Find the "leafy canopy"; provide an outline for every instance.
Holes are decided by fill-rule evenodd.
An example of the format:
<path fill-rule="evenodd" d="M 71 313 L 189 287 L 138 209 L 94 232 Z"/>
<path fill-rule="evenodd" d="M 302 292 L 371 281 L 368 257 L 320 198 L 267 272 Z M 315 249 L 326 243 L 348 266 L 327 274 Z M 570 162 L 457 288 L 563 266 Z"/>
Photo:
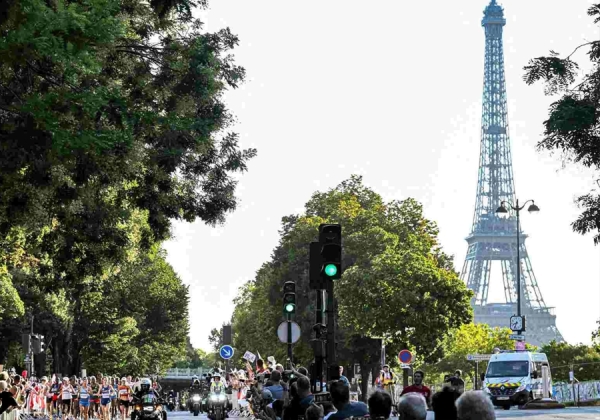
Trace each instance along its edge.
<path fill-rule="evenodd" d="M 74 2 L 67 0 L 7 0 L 0 8 L 0 241 L 0 292 L 5 310 L 0 309 L 0 359 L 6 359 L 11 342 L 19 341 L 26 312 L 40 318 L 39 329 L 48 339 L 54 372 L 77 373 L 85 360 L 88 369 L 116 370 L 130 368 L 142 373 L 169 366 L 184 355 L 187 330 L 187 291 L 158 250 L 160 242 L 169 238 L 172 220 L 201 220 L 212 225 L 223 222 L 226 214 L 236 208 L 234 173 L 245 171 L 256 150 L 239 148 L 237 134 L 230 131 L 234 118 L 223 102 L 223 93 L 242 84 L 246 72 L 234 62 L 230 52 L 239 41 L 227 28 L 213 34 L 203 30 L 201 22 L 192 18 L 192 8 L 208 6 L 206 1 L 172 0 L 85 0 Z M 95 359 L 91 350 L 96 344 L 102 347 L 103 357 Z M 120 366 L 114 355 L 121 352 L 128 366 Z"/>
<path fill-rule="evenodd" d="M 524 80 L 530 85 L 541 80 L 545 86 L 546 94 L 560 96 L 550 107 L 548 119 L 544 122 L 545 128 L 544 137 L 538 144 L 539 150 L 558 151 L 562 154 L 564 162 L 575 162 L 596 170 L 600 168 L 600 115 L 598 111 L 600 104 L 600 39 L 580 45 L 564 59 L 557 52 L 551 51 L 550 56 L 533 58 L 525 68 Z M 578 219 L 572 223 L 573 230 L 582 234 L 600 231 L 600 195 L 593 191 L 578 198 L 577 202 L 583 210 Z M 572 57 L 580 48 L 588 48 L 587 54 L 593 65 L 590 72 L 577 81 L 579 67 Z M 593 18 L 595 24 L 600 23 L 600 4 L 595 4 L 588 9 L 588 15 Z M 594 244 L 600 243 L 600 232 L 594 235 Z"/>
<path fill-rule="evenodd" d="M 427 359 L 435 359 L 443 353 L 441 342 L 449 330 L 471 321 L 472 315 L 469 302 L 471 295 L 454 271 L 448 256 L 444 254 L 437 240 L 437 226 L 424 218 L 420 204 L 413 200 L 384 202 L 380 195 L 363 185 L 361 176 L 353 176 L 330 191 L 315 193 L 305 206 L 305 214 L 283 217 L 280 243 L 274 251 L 271 259 L 258 270 L 256 277 L 240 289 L 232 320 L 235 347 L 241 350 L 259 351 L 263 355 L 274 355 L 277 360 L 285 360 L 285 345 L 279 343 L 276 334 L 277 325 L 282 321 L 282 286 L 287 281 L 295 281 L 297 309 L 295 319 L 302 329 L 302 338 L 293 350 L 297 361 L 307 364 L 312 360 L 312 350 L 309 345 L 315 320 L 315 292 L 308 289 L 308 244 L 317 238 L 319 223 L 342 223 L 345 273 L 335 286 L 339 311 L 338 346 L 338 359 L 345 364 L 360 363 L 369 368 L 379 363 L 380 342 L 369 337 L 387 336 L 389 353 L 394 354 L 405 345 Z"/>

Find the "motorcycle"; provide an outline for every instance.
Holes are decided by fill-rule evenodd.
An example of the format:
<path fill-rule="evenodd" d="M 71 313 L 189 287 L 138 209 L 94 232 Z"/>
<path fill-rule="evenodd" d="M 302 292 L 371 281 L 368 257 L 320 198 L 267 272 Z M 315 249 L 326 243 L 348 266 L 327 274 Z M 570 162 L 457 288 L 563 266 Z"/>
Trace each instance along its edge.
<path fill-rule="evenodd" d="M 175 398 L 171 396 L 168 400 L 167 407 L 169 411 L 174 411 L 176 406 L 175 402 Z"/>
<path fill-rule="evenodd" d="M 162 401 L 157 400 L 153 395 L 149 394 L 144 396 L 141 400 L 138 398 L 134 398 L 134 404 L 130 419 L 133 420 L 167 420 L 167 415 L 162 406 Z"/>
<path fill-rule="evenodd" d="M 189 403 L 190 409 L 190 413 L 193 413 L 194 416 L 198 416 L 201 410 L 202 403 L 202 399 L 200 394 L 199 393 L 195 393 L 191 395 Z"/>
<path fill-rule="evenodd" d="M 219 390 L 217 390 L 210 394 L 209 399 L 209 415 L 211 419 L 216 420 L 224 420 L 225 416 L 225 412 L 228 401 L 227 396 Z"/>

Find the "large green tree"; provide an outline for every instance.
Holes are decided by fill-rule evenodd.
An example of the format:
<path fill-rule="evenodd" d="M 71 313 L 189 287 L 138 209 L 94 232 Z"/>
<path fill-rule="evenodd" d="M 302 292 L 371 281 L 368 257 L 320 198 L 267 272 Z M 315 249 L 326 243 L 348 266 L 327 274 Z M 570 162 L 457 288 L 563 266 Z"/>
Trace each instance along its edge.
<path fill-rule="evenodd" d="M 600 141 L 600 106 L 600 40 L 594 40 L 578 46 L 567 56 L 562 57 L 558 52 L 550 51 L 550 55 L 532 59 L 525 68 L 524 80 L 530 85 L 542 80 L 548 95 L 558 96 L 557 100 L 551 104 L 548 118 L 544 123 L 545 128 L 544 137 L 538 144 L 538 149 L 543 150 L 560 152 L 565 162 L 577 163 L 596 170 L 600 169 L 600 149 L 598 145 Z M 600 196 L 597 191 L 593 191 L 578 198 L 577 202 L 583 210 L 578 219 L 572 223 L 573 230 L 581 234 L 595 232 L 594 239 L 595 245 L 600 242 Z M 575 54 L 582 49 L 588 49 L 587 55 L 592 64 L 590 72 L 579 77 L 579 67 L 574 58 Z M 595 4 L 588 9 L 588 15 L 593 18 L 595 24 L 600 23 L 600 4 Z"/>
<path fill-rule="evenodd" d="M 505 350 L 514 348 L 514 341 L 509 336 L 513 333 L 508 328 L 492 328 L 485 324 L 475 324 L 471 323 L 462 325 L 460 328 L 452 330 L 449 335 L 445 338 L 443 345 L 445 356 L 436 363 L 425 365 L 423 368 L 426 372 L 429 381 L 434 384 L 441 383 L 445 374 L 451 374 L 457 369 L 462 370 L 466 380 L 474 380 L 476 368 L 475 362 L 467 361 L 467 356 L 471 354 L 492 354 L 495 348 Z M 479 373 L 484 372 L 487 368 L 487 362 L 479 362 Z"/>
<path fill-rule="evenodd" d="M 597 380 L 600 376 L 600 353 L 596 347 L 582 344 L 573 345 L 563 342 L 558 344 L 554 341 L 542 347 L 541 351 L 547 355 L 551 368 L 553 380 L 558 381 L 570 382 L 569 373 L 572 370 L 576 379 L 580 381 Z"/>
<path fill-rule="evenodd" d="M 452 267 L 451 258 L 443 253 L 438 242 L 436 225 L 423 216 L 421 205 L 413 200 L 385 202 L 380 195 L 363 185 L 361 177 L 353 176 L 329 192 L 316 192 L 305 206 L 305 214 L 283 217 L 280 242 L 272 257 L 240 291 L 232 319 L 235 346 L 241 351 L 248 350 L 260 352 L 262 356 L 273 355 L 278 361 L 286 359 L 286 347 L 277 341 L 276 328 L 282 320 L 282 288 L 284 283 L 291 280 L 296 282 L 297 311 L 295 318 L 302 330 L 302 340 L 293 348 L 297 361 L 306 365 L 312 361 L 312 350 L 309 344 L 315 319 L 315 292 L 308 288 L 308 244 L 317 238 L 319 223 L 342 223 L 345 273 L 335 286 L 339 311 L 338 360 L 348 367 L 356 363 L 361 364 L 365 384 L 369 372 L 377 369 L 380 356 L 381 342 L 373 337 L 386 337 L 388 354 L 394 355 L 403 347 L 413 349 L 424 361 L 434 361 L 443 355 L 442 341 L 449 331 L 471 321 L 472 315 L 469 302 L 471 295 Z"/>
<path fill-rule="evenodd" d="M 99 0 L 7 1 L 0 7 L 0 202 L 0 295 L 5 298 L 0 315 L 0 360 L 7 356 L 9 342 L 14 341 L 24 326 L 23 312 L 36 315 L 51 344 L 55 370 L 66 373 L 78 372 L 91 324 L 85 324 L 89 307 L 99 303 L 94 293 L 111 291 L 120 271 L 151 256 L 155 245 L 168 238 L 172 219 L 201 220 L 210 224 L 220 223 L 236 206 L 234 172 L 244 171 L 255 150 L 240 150 L 236 134 L 228 131 L 234 119 L 222 101 L 223 92 L 242 83 L 245 70 L 235 65 L 229 52 L 239 41 L 228 29 L 209 34 L 191 14 L 193 7 L 206 7 L 206 1 L 168 0 Z M 127 338 L 147 322 L 137 316 L 113 316 L 115 333 Z M 159 359 L 170 359 L 172 350 L 160 345 L 161 337 L 149 351 Z M 131 298 L 153 304 L 156 312 L 162 303 L 150 290 L 146 297 L 130 294 Z M 177 334 L 180 328 L 158 334 Z"/>

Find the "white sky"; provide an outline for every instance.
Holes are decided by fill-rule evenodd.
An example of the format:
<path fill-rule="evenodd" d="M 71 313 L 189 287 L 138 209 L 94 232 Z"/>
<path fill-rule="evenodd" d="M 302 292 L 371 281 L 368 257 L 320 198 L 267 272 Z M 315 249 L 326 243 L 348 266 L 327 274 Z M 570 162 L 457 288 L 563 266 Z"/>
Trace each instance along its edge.
<path fill-rule="evenodd" d="M 279 238 L 280 218 L 301 211 L 313 191 L 330 189 L 354 173 L 362 174 L 366 183 L 389 200 L 413 197 L 424 204 L 426 216 L 438 222 L 445 251 L 455 256 L 456 270 L 462 269 L 474 210 L 478 166 L 484 53 L 484 33 L 480 23 L 487 0 L 417 1 L 372 0 L 366 3 L 353 0 L 304 1 L 258 0 L 212 0 L 210 10 L 201 14 L 209 32 L 228 26 L 240 37 L 241 44 L 235 51 L 236 61 L 247 69 L 249 80 L 242 88 L 227 95 L 227 102 L 240 121 L 236 129 L 242 135 L 243 147 L 257 147 L 259 152 L 238 187 L 239 209 L 229 216 L 225 226 L 213 229 L 198 223 L 176 223 L 173 241 L 166 244 L 170 262 L 191 289 L 190 316 L 192 344 L 207 349 L 209 330 L 230 319 L 237 290 L 269 257 Z M 592 0 L 503 0 L 507 22 L 504 31 L 506 72 L 516 192 L 520 200 L 534 199 L 542 210 L 536 215 L 523 214 L 522 223 L 532 264 L 547 305 L 556 307 L 557 325 L 568 342 L 588 342 L 600 313 L 600 249 L 594 247 L 592 237 L 573 234 L 570 224 L 579 213 L 572 199 L 596 186 L 591 172 L 571 166 L 563 170 L 558 158 L 535 152 L 552 99 L 544 96 L 541 85 L 529 87 L 522 81 L 523 68 L 530 58 L 546 54 L 551 48 L 566 55 L 583 41 L 598 39 L 599 32 L 586 12 Z M 503 301 L 501 278 L 494 277 L 491 284 L 490 301 Z M 585 62 L 585 49 L 575 56 Z"/>

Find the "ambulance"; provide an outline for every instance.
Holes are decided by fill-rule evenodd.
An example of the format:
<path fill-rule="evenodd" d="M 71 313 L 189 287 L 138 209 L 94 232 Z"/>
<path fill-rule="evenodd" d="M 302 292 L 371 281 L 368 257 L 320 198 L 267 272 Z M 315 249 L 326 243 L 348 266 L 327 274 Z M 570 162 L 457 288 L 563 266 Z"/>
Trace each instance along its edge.
<path fill-rule="evenodd" d="M 482 375 L 483 389 L 490 397 L 494 405 L 508 410 L 512 405 L 523 405 L 532 400 L 544 397 L 542 383 L 542 366 L 548 366 L 548 387 L 550 395 L 552 395 L 552 381 L 548 359 L 545 354 L 526 351 L 504 351 L 491 356 L 486 373 Z"/>

